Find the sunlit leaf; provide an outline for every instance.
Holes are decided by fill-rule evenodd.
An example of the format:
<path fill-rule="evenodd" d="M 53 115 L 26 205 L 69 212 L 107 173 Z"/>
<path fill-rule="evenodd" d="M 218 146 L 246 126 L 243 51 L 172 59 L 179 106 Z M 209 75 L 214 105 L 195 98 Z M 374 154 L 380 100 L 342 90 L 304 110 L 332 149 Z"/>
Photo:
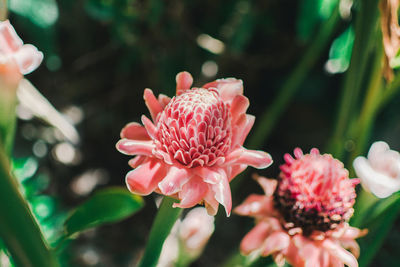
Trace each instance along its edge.
<path fill-rule="evenodd" d="M 141 197 L 130 193 L 127 189 L 117 187 L 101 190 L 77 208 L 72 213 L 65 223 L 65 230 L 67 237 L 87 229 L 109 223 L 117 222 L 130 216 L 142 208 L 144 203 Z"/>
<path fill-rule="evenodd" d="M 338 37 L 333 42 L 329 52 L 329 59 L 326 64 L 326 68 L 328 72 L 333 73 L 341 73 L 346 71 L 349 66 L 351 57 L 352 50 L 354 42 L 354 30 L 350 27 Z"/>

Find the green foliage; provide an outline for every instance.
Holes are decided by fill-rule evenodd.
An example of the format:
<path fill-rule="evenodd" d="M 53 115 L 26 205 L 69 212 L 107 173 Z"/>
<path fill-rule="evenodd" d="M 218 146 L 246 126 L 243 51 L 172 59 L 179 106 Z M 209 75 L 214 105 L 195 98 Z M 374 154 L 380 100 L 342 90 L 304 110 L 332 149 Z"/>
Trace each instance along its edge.
<path fill-rule="evenodd" d="M 132 215 L 143 207 L 144 203 L 142 198 L 129 192 L 127 189 L 118 187 L 104 189 L 98 192 L 88 200 L 74 210 L 65 222 L 64 228 L 66 237 L 72 236 L 90 228 L 109 223 L 117 222 L 126 218 Z"/>

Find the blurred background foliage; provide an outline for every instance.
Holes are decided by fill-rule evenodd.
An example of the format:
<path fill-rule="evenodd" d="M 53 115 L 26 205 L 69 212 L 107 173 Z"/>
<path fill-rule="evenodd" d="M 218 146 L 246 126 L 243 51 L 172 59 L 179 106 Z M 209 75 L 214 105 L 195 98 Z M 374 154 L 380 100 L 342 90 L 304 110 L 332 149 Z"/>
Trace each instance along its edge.
<path fill-rule="evenodd" d="M 118 140 L 120 129 L 129 121 L 140 121 L 140 115 L 146 112 L 142 96 L 144 87 L 152 88 L 155 93 L 174 94 L 176 73 L 183 70 L 191 71 L 197 87 L 216 78 L 235 77 L 244 80 L 245 92 L 251 103 L 249 114 L 261 115 L 271 104 L 292 71 L 312 42 L 320 26 L 332 16 L 339 0 L 229 0 L 225 1 L 197 0 L 9 0 L 10 19 L 23 41 L 36 45 L 45 55 L 44 63 L 37 71 L 27 77 L 79 131 L 81 142 L 75 146 L 65 141 L 58 130 L 37 119 L 26 108 L 18 107 L 18 128 L 14 152 L 14 172 L 23 186 L 24 192 L 45 235 L 52 245 L 56 245 L 62 233 L 62 225 L 72 207 L 83 202 L 97 190 L 112 185 L 123 186 L 125 174 L 129 169 L 127 158 L 116 151 L 115 144 Z M 340 18 L 327 45 L 313 66 L 264 144 L 264 149 L 273 156 L 275 164 L 260 173 L 272 178 L 278 174 L 283 155 L 298 146 L 306 150 L 318 146 L 323 152 L 331 135 L 344 73 L 349 65 L 354 40 L 354 36 L 351 0 L 342 0 L 340 4 Z M 119 223 L 86 231 L 75 240 L 66 242 L 62 262 L 64 266 L 132 266 L 140 255 L 156 211 L 155 201 L 156 195 L 145 198 L 147 207 L 134 216 Z M 233 215 L 228 219 L 220 216 L 215 233 L 202 256 L 193 266 L 220 266 L 232 252 L 237 250 L 240 240 L 254 223 L 249 219 Z M 398 108 L 400 101 L 398 96 L 380 113 L 369 143 L 374 140 L 385 140 L 396 150 L 400 150 L 400 115 Z M 372 266 L 398 266 L 400 256 L 397 252 L 400 239 L 400 221 L 396 222 Z M 251 192 L 259 192 L 257 185 L 249 176 L 234 197 L 234 205 L 239 203 Z M 0 265 L 7 263 L 7 258 L 3 252 L 0 256 Z M 352 139 L 345 145 L 348 151 L 353 150 Z"/>

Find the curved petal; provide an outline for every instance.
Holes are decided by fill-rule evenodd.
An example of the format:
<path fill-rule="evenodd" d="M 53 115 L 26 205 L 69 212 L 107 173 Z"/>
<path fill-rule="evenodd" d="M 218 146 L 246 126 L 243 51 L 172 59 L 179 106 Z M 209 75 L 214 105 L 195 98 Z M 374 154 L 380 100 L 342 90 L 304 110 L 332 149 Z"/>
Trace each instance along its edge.
<path fill-rule="evenodd" d="M 217 214 L 219 205 L 218 201 L 215 198 L 214 193 L 212 190 L 208 190 L 208 191 L 204 197 L 204 204 L 208 214 L 212 216 L 214 216 Z"/>
<path fill-rule="evenodd" d="M 158 101 L 164 110 L 165 106 L 167 106 L 171 99 L 171 98 L 163 94 L 159 94 L 158 99 Z"/>
<path fill-rule="evenodd" d="M 272 160 L 271 156 L 267 153 L 262 151 L 256 150 L 248 150 L 244 148 L 240 148 L 233 151 L 227 156 L 226 161 L 227 162 L 235 164 L 246 164 L 259 169 L 266 168 L 271 165 L 273 161 Z"/>
<path fill-rule="evenodd" d="M 178 192 L 182 189 L 182 187 L 191 177 L 192 176 L 186 168 L 178 168 L 172 165 L 169 169 L 167 174 L 163 179 L 158 185 L 159 188 L 163 195 L 172 195 Z"/>
<path fill-rule="evenodd" d="M 232 121 L 234 124 L 241 114 L 245 114 L 249 106 L 249 102 L 248 98 L 242 95 L 236 95 L 233 100 L 231 105 L 230 109 L 232 116 Z"/>
<path fill-rule="evenodd" d="M 288 234 L 282 231 L 277 231 L 279 232 L 274 232 L 265 239 L 264 244 L 262 250 L 262 254 L 263 256 L 267 256 L 273 253 L 278 252 L 285 249 L 289 246 L 290 242 L 290 238 Z"/>
<path fill-rule="evenodd" d="M 129 160 L 128 164 L 133 168 L 136 168 L 144 162 L 148 157 L 144 156 L 141 156 L 139 155 L 135 157 L 130 160 Z"/>
<path fill-rule="evenodd" d="M 145 103 L 149 110 L 152 118 L 154 122 L 159 113 L 163 111 L 163 109 L 161 105 L 154 95 L 151 89 L 146 88 L 144 91 L 144 95 L 143 97 L 145 101 Z"/>
<path fill-rule="evenodd" d="M 198 176 L 202 177 L 204 182 L 211 184 L 217 184 L 222 178 L 221 174 L 218 171 L 211 167 L 198 167 L 195 172 Z"/>
<path fill-rule="evenodd" d="M 276 189 L 278 182 L 276 179 L 269 179 L 256 175 L 252 177 L 256 178 L 255 179 L 263 189 L 265 193 L 265 195 L 269 197 L 272 196 Z"/>
<path fill-rule="evenodd" d="M 240 173 L 244 171 L 247 167 L 247 165 L 245 164 L 237 164 L 239 165 L 235 165 L 230 167 L 229 176 L 229 181 L 233 180 L 233 178 L 234 178 Z"/>
<path fill-rule="evenodd" d="M 361 229 L 355 227 L 347 226 L 347 227 L 343 234 L 340 238 L 343 239 L 355 239 L 363 236 L 367 234 L 368 232 L 368 230 L 366 229 L 361 230 Z"/>
<path fill-rule="evenodd" d="M 241 242 L 240 246 L 240 250 L 243 254 L 247 255 L 251 253 L 253 251 L 261 248 L 262 245 L 269 234 L 270 227 L 268 223 L 264 221 L 260 221 L 249 233 L 247 233 Z"/>
<path fill-rule="evenodd" d="M 351 253 L 357 258 L 359 257 L 360 253 L 360 248 L 358 244 L 355 240 L 349 239 L 345 239 L 347 240 L 340 240 L 341 245 L 346 249 L 350 250 Z"/>
<path fill-rule="evenodd" d="M 26 44 L 21 47 L 18 51 L 14 53 L 13 57 L 18 66 L 21 73 L 25 75 L 35 70 L 41 63 L 43 59 L 43 53 L 39 51 L 38 50 L 35 46 L 28 44 Z"/>
<path fill-rule="evenodd" d="M 222 99 L 225 102 L 231 103 L 235 97 L 235 96 L 239 95 L 243 95 L 243 84 L 242 80 L 240 80 L 233 78 L 227 78 L 225 79 L 219 79 L 213 82 L 205 84 L 202 88 L 217 88 Z"/>
<path fill-rule="evenodd" d="M 23 41 L 19 37 L 16 32 L 15 30 L 9 21 L 10 20 L 5 20 L 7 21 L 0 22 L 0 52 L 7 54 L 10 54 L 15 52 L 23 46 Z"/>
<path fill-rule="evenodd" d="M 254 116 L 246 114 L 241 114 L 235 123 L 232 127 L 232 145 L 233 147 L 238 144 L 241 145 L 245 142 L 244 141 L 254 124 L 255 118 Z"/>
<path fill-rule="evenodd" d="M 228 179 L 224 173 L 222 170 L 220 173 L 222 177 L 219 183 L 210 186 L 215 194 L 215 198 L 218 202 L 224 206 L 227 216 L 229 217 L 231 212 L 232 206 L 231 192 L 229 183 Z"/>
<path fill-rule="evenodd" d="M 242 216 L 250 216 L 257 217 L 261 215 L 265 215 L 270 214 L 274 211 L 273 203 L 272 199 L 263 195 L 252 194 L 246 198 L 245 201 L 234 209 L 234 212 Z"/>
<path fill-rule="evenodd" d="M 126 139 L 121 139 L 116 145 L 117 150 L 124 154 L 129 155 L 145 155 L 149 156 L 152 155 L 152 151 L 155 147 L 152 141 L 141 141 Z"/>
<path fill-rule="evenodd" d="M 358 157 L 354 160 L 353 165 L 357 175 L 360 179 L 363 186 L 366 190 L 371 192 L 375 195 L 380 198 L 385 198 L 396 192 L 400 189 L 400 179 L 392 178 L 374 170 L 371 166 L 366 158 L 362 157 Z"/>
<path fill-rule="evenodd" d="M 330 255 L 337 258 L 343 263 L 350 267 L 358 267 L 358 263 L 354 255 L 350 253 L 350 252 L 343 248 L 339 245 L 335 243 L 331 240 L 327 239 L 322 242 L 324 248 L 330 253 Z"/>
<path fill-rule="evenodd" d="M 193 82 L 193 78 L 189 72 L 184 71 L 177 74 L 176 79 L 177 86 L 176 87 L 176 95 L 180 95 L 182 93 L 186 90 L 190 89 Z"/>
<path fill-rule="evenodd" d="M 157 134 L 157 129 L 153 122 L 144 115 L 142 115 L 141 119 L 144 126 L 147 131 L 148 135 L 153 139 L 155 139 Z"/>
<path fill-rule="evenodd" d="M 133 193 L 141 195 L 147 195 L 153 192 L 157 186 L 159 181 L 165 176 L 166 170 L 164 166 L 160 160 L 151 159 L 143 163 L 137 168 L 129 172 L 126 176 L 126 183 L 129 190 Z"/>
<path fill-rule="evenodd" d="M 149 140 L 151 139 L 146 130 L 145 127 L 136 122 L 133 122 L 129 123 L 122 129 L 120 134 L 121 138 L 131 139 L 136 140 Z"/>
<path fill-rule="evenodd" d="M 194 206 L 197 204 L 202 201 L 208 190 L 208 186 L 204 183 L 202 181 L 200 177 L 198 176 L 193 176 L 187 183 L 183 185 L 182 189 L 179 193 L 179 199 L 181 199 L 180 203 L 174 203 L 172 207 L 189 208 Z"/>

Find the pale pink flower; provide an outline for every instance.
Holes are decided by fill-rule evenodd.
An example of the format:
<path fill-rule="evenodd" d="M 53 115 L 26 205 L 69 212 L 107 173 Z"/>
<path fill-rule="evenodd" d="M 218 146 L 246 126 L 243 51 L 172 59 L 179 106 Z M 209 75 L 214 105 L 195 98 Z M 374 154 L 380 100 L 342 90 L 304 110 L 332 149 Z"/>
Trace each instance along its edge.
<path fill-rule="evenodd" d="M 244 238 L 241 243 L 241 250 L 243 254 L 259 253 L 263 256 L 272 255 L 276 263 L 282 266 L 286 260 L 295 267 L 307 266 L 320 267 L 341 266 L 345 264 L 351 267 L 358 266 L 357 259 L 359 252 L 359 247 L 354 239 L 367 233 L 351 226 L 347 222 L 353 213 L 353 206 L 356 195 L 354 187 L 359 183 L 358 179 L 349 179 L 348 174 L 342 163 L 328 154 L 321 155 L 317 149 L 312 149 L 310 154 L 304 155 L 300 148 L 294 150 L 295 159 L 287 153 L 284 157 L 286 164 L 281 165 L 281 172 L 279 180 L 275 180 L 257 177 L 258 182 L 264 190 L 265 195 L 251 195 L 239 206 L 234 210 L 237 214 L 254 217 L 256 221 L 256 225 Z"/>
<path fill-rule="evenodd" d="M 368 159 L 360 156 L 355 159 L 353 163 L 354 168 L 361 181 L 363 188 L 372 193 L 379 198 L 385 198 L 400 190 L 400 153 L 390 149 L 389 145 L 383 141 L 379 141 L 372 144 L 368 154 Z"/>
<path fill-rule="evenodd" d="M 184 266 L 188 266 L 189 263 L 197 259 L 201 254 L 214 231 L 214 217 L 209 215 L 204 207 L 197 207 L 188 212 L 183 220 L 177 220 L 165 242 L 164 243 L 157 266 L 158 267 L 169 267 L 176 266 L 176 262 L 185 262 Z"/>
<path fill-rule="evenodd" d="M 128 173 L 126 177 L 127 186 L 131 192 L 142 195 L 147 195 L 155 191 L 161 194 L 179 199 L 180 203 L 174 204 L 175 207 L 188 208 L 204 202 L 209 214 L 216 214 L 219 202 L 223 205 L 229 216 L 232 203 L 229 182 L 249 165 L 258 168 L 267 168 L 272 162 L 270 155 L 265 152 L 245 149 L 242 145 L 254 122 L 254 116 L 245 114 L 250 102 L 243 95 L 243 88 L 242 81 L 232 78 L 218 80 L 198 88 L 190 88 L 193 81 L 192 76 L 186 72 L 181 72 L 176 76 L 177 85 L 176 96 L 171 99 L 161 94 L 157 99 L 149 88 L 144 91 L 144 99 L 152 117 L 152 121 L 145 116 L 141 116 L 144 127 L 135 122 L 128 124 L 121 132 L 121 139 L 117 144 L 117 149 L 124 154 L 137 156 L 128 163 L 135 169 Z"/>
<path fill-rule="evenodd" d="M 24 45 L 22 40 L 21 40 L 8 20 L 0 22 L 0 64 L 4 64 L 10 62 L 15 63 L 18 67 L 20 73 L 24 75 L 30 73 L 38 67 L 42 61 L 43 57 L 43 53 L 37 50 L 35 46 L 28 44 Z"/>

